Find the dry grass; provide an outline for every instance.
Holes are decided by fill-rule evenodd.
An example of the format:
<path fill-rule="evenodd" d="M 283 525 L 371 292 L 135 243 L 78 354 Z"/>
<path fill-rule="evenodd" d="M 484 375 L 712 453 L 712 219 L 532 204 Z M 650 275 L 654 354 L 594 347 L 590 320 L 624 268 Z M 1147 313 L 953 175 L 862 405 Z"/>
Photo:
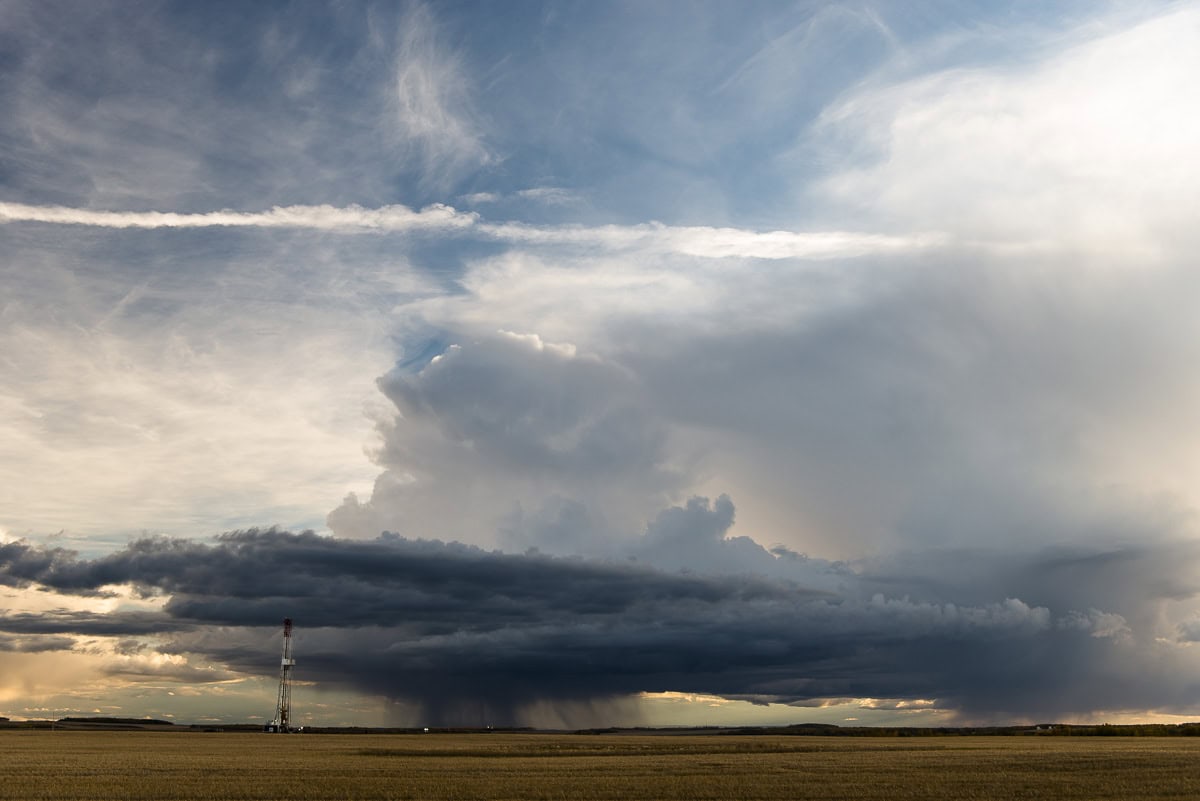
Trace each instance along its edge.
<path fill-rule="evenodd" d="M 1093 738 L 969 737 L 908 739 L 779 737 L 485 734 L 463 735 L 269 735 L 246 733 L 182 733 L 0 731 L 0 799 L 570 799 L 1096 799 L 1200 799 L 1200 738 Z"/>

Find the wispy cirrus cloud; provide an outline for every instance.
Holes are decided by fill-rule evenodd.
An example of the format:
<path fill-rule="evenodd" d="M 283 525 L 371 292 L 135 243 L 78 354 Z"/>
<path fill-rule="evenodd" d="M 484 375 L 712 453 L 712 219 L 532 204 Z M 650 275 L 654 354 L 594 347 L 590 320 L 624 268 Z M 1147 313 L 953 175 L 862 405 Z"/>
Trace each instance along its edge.
<path fill-rule="evenodd" d="M 548 206 L 573 206 L 582 203 L 582 198 L 577 193 L 563 187 L 549 186 L 539 186 L 518 190 L 509 194 L 502 194 L 495 192 L 476 192 L 463 195 L 459 198 L 469 205 L 493 204 L 508 200 L 515 200 L 541 204 Z"/>
<path fill-rule="evenodd" d="M 402 151 L 414 160 L 426 185 L 438 187 L 448 185 L 466 173 L 493 163 L 497 158 L 488 146 L 473 100 L 474 86 L 460 55 L 446 45 L 438 29 L 438 20 L 426 5 L 416 2 L 400 20 L 392 95 L 390 99 L 392 126 Z"/>

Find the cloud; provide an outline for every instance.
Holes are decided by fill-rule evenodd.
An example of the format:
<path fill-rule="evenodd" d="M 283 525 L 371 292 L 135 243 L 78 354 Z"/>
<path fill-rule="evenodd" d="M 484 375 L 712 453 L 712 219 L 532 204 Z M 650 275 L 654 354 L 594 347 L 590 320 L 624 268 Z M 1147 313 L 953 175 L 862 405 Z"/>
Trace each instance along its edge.
<path fill-rule="evenodd" d="M 697 466 L 711 490 L 740 498 L 739 528 L 803 551 L 853 556 L 869 549 L 1008 542 L 1130 541 L 1181 537 L 1198 496 L 1186 480 L 1194 461 L 1176 437 L 1195 423 L 1190 401 L 1200 389 L 1187 370 L 1196 325 L 1175 299 L 1193 291 L 1187 267 L 1061 283 L 1063 273 L 983 259 L 972 261 L 952 250 L 929 259 L 861 264 L 835 275 L 800 271 L 774 280 L 757 319 L 754 288 L 709 289 L 720 325 L 700 314 L 632 314 L 607 327 L 606 356 L 638 376 L 651 408 L 670 410 L 669 422 L 686 428 L 702 451 L 720 456 Z M 554 298 L 544 293 L 530 312 L 555 310 Z"/>
<path fill-rule="evenodd" d="M 4 175 L 8 197 L 47 205 L 180 210 L 353 201 L 375 203 L 394 198 L 395 182 L 404 169 L 387 132 L 395 130 L 395 13 L 387 8 L 367 16 L 361 6 L 331 6 L 283 16 L 266 7 L 236 12 L 160 7 L 135 12 L 116 3 L 98 2 L 71 16 L 37 3 L 9 3 L 0 28 L 12 57 L 0 95 L 9 113 L 0 125 L 11 169 Z M 387 43 L 372 40 L 369 19 L 394 33 Z"/>
<path fill-rule="evenodd" d="M 896 236 L 840 231 L 797 232 L 789 231 L 760 232 L 699 226 L 675 227 L 652 223 L 630 226 L 582 227 L 578 226 L 539 227 L 515 223 L 497 223 L 481 225 L 482 232 L 503 241 L 533 245 L 563 245 L 629 252 L 670 253 L 707 258 L 800 259 L 849 258 L 875 253 L 901 252 L 931 248 L 943 243 L 945 238 L 936 233 Z"/>
<path fill-rule="evenodd" d="M 70 650 L 76 642 L 71 638 L 67 637 L 41 636 L 15 637 L 0 635 L 0 652 L 39 653 Z"/>
<path fill-rule="evenodd" d="M 1083 252 L 1094 262 L 1154 262 L 1175 250 L 1169 242 L 1191 238 L 1185 209 L 1200 172 L 1191 144 L 1200 133 L 1200 117 L 1184 99 L 1192 93 L 1188 76 L 1200 67 L 1196 50 L 1198 11 L 1184 3 L 1132 23 L 1118 16 L 1064 34 L 1040 56 L 996 64 L 957 66 L 896 83 L 888 78 L 904 70 L 881 70 L 876 78 L 825 108 L 803 154 L 838 152 L 838 168 L 812 188 L 812 196 L 834 211 L 908 228 L 935 220 L 954 236 L 1009 248 Z"/>
<path fill-rule="evenodd" d="M 454 297 L 421 299 L 403 308 L 408 319 L 421 319 L 467 350 L 505 328 L 538 333 L 544 341 L 571 342 L 612 366 L 611 378 L 668 433 L 663 458 L 686 468 L 688 482 L 664 502 L 649 506 L 630 531 L 690 493 L 737 497 L 740 514 L 731 532 L 837 559 L 899 548 L 988 547 L 998 542 L 1075 545 L 1173 541 L 1186 536 L 1198 498 L 1186 479 L 1200 467 L 1178 433 L 1194 427 L 1200 385 L 1192 379 L 1190 344 L 1200 334 L 1185 301 L 1197 288 L 1185 255 L 1158 270 L 1095 274 L 1073 260 L 1027 262 L 948 245 L 929 253 L 866 257 L 847 263 L 706 262 L 680 257 L 642 261 L 620 257 L 513 253 L 471 262 Z M 585 530 L 579 508 L 563 502 L 538 522 L 548 531 Z M 386 435 L 400 444 L 419 429 L 419 421 L 401 422 Z M 471 451 L 460 449 L 458 473 L 470 474 Z"/>
<path fill-rule="evenodd" d="M 147 612 L 120 610 L 98 611 L 70 611 L 59 609 L 36 613 L 8 613 L 0 616 L 0 630 L 21 634 L 72 634 L 84 636 L 111 637 L 131 637 L 185 631 L 192 627 L 188 624 L 159 612 Z M 10 564 L 8 568 L 17 573 L 21 568 Z"/>
<path fill-rule="evenodd" d="M 270 530 L 233 532 L 209 544 L 153 538 L 89 561 L 23 544 L 5 551 L 0 569 L 8 582 L 32 581 L 59 592 L 87 592 L 117 580 L 171 595 L 164 610 L 181 627 L 162 647 L 168 653 L 201 655 L 240 673 L 260 673 L 272 657 L 260 631 L 291 615 L 302 634 L 297 653 L 306 679 L 423 705 L 425 722 L 520 722 L 533 705 L 597 702 L 643 692 L 676 691 L 794 703 L 819 698 L 933 699 L 967 717 L 1056 715 L 1095 708 L 1100 698 L 1109 709 L 1190 703 L 1180 670 L 1188 650 L 1154 647 L 1151 632 L 1111 626 L 1115 613 L 1056 611 L 1010 597 L 976 605 L 861 593 L 851 585 L 835 595 L 776 577 L 669 573 L 630 563 L 491 552 L 459 544 L 386 536 L 365 542 Z M 262 576 L 287 576 L 284 583 L 263 584 Z"/>
<path fill-rule="evenodd" d="M 434 205 L 417 212 L 400 204 L 373 209 L 356 206 L 337 208 L 329 206 L 299 206 L 277 207 L 265 212 L 238 212 L 228 210 L 189 214 L 166 212 L 116 212 L 60 207 L 44 207 L 13 203 L 0 203 L 0 222 L 34 222 L 114 228 L 139 228 L 143 229 L 229 227 L 281 228 L 340 231 L 360 230 L 390 232 L 451 229 L 468 227 L 475 223 L 475 215 L 458 212 L 449 206 Z"/>
<path fill-rule="evenodd" d="M 247 227 L 297 229 L 337 232 L 403 233 L 424 231 L 446 235 L 472 235 L 509 244 L 531 246 L 563 246 L 620 252 L 669 253 L 706 258 L 797 259 L 851 258 L 874 253 L 893 253 L 934 248 L 944 243 L 944 237 L 936 233 L 898 236 L 842 231 L 797 232 L 789 231 L 760 232 L 728 228 L 666 226 L 659 223 L 624 226 L 537 226 L 514 222 L 500 223 L 481 222 L 478 215 L 436 203 L 417 212 L 399 204 L 373 209 L 359 207 L 303 206 L 276 207 L 266 212 L 219 211 L 187 214 L 168 212 L 129 212 L 34 206 L 15 203 L 0 203 L 0 222 L 30 222 L 126 229 Z"/>
<path fill-rule="evenodd" d="M 845 589 L 848 582 L 853 583 L 848 565 L 802 556 L 783 546 L 767 549 L 749 536 L 728 536 L 735 519 L 734 504 L 726 494 L 712 501 L 702 497 L 689 498 L 684 505 L 663 509 L 647 525 L 643 535 L 623 545 L 623 553 L 641 562 L 666 570 L 689 570 L 714 575 L 729 574 L 768 575 L 802 582 L 810 589 L 834 593 Z"/>
<path fill-rule="evenodd" d="M 513 200 L 522 201 L 528 201 L 549 206 L 571 206 L 580 204 L 582 200 L 577 193 L 564 187 L 546 186 L 539 186 L 522 189 L 506 194 L 494 192 L 476 192 L 464 195 L 459 198 L 470 205 L 494 204 Z"/>
<path fill-rule="evenodd" d="M 17 55 L 0 91 L 7 154 L 0 330 L 0 425 L 15 454 L 0 465 L 3 530 L 79 547 L 83 555 L 3 538 L 0 573 L 16 611 L 0 619 L 7 665 L 41 664 L 23 645 L 86 636 L 149 658 L 208 659 L 255 676 L 274 663 L 263 633 L 287 613 L 303 622 L 314 679 L 425 704 L 432 719 L 524 719 L 544 700 L 583 705 L 656 689 L 809 704 L 830 698 L 931 700 L 968 720 L 1195 706 L 1184 677 L 1195 668 L 1195 476 L 1200 463 L 1184 434 L 1197 428 L 1192 198 L 1196 118 L 1186 101 L 1196 13 L 1183 5 L 1128 26 L 1107 18 L 1015 59 L 982 45 L 984 23 L 946 37 L 839 8 L 788 7 L 753 19 L 716 5 L 685 16 L 640 9 L 591 29 L 587 10 L 510 18 L 540 44 L 522 49 L 452 10 L 411 4 L 401 24 L 384 9 L 288 16 L 252 11 L 237 31 L 254 46 L 196 34 L 167 8 L 132 19 L 115 5 L 68 18 L 21 5 L 0 24 Z M 350 491 L 327 521 L 339 539 L 256 529 L 210 543 L 140 538 L 143 530 L 199 534 L 275 521 L 308 528 Z M 110 581 L 132 582 L 165 610 L 130 612 Z M 448 197 L 491 207 L 492 219 L 436 203 Z M 263 587 L 263 575 L 301 576 L 295 587 Z"/>
<path fill-rule="evenodd" d="M 1131 631 L 1124 617 L 1118 614 L 1106 613 L 1096 609 L 1090 609 L 1085 612 L 1073 612 L 1059 621 L 1059 625 L 1068 628 L 1074 628 L 1089 632 L 1092 637 L 1117 639 L 1129 637 Z"/>
<path fill-rule="evenodd" d="M 0 268 L 3 282 L 19 288 L 8 294 L 0 330 L 0 346 L 9 356 L 0 367 L 0 423 L 15 452 L 0 465 L 0 492 L 6 528 L 17 535 L 43 535 L 65 530 L 68 537 L 90 536 L 125 540 L 125 534 L 151 531 L 202 534 L 263 520 L 317 526 L 339 496 L 369 483 L 375 471 L 361 453 L 372 426 L 363 411 L 378 403 L 372 378 L 392 360 L 385 325 L 372 310 L 399 297 L 430 292 L 430 285 L 407 270 L 401 257 L 345 266 L 319 241 L 296 241 L 265 253 L 216 255 L 212 240 L 184 253 L 145 241 L 154 254 L 91 254 L 87 270 L 70 269 L 89 236 L 75 229 L 60 229 L 55 253 L 37 253 L 23 236 L 15 236 Z"/>
<path fill-rule="evenodd" d="M 432 12 L 424 3 L 412 3 L 398 23 L 393 92 L 390 102 L 394 132 L 402 151 L 415 160 L 424 181 L 433 186 L 445 187 L 472 171 L 493 163 L 497 157 L 490 151 L 473 99 L 474 88 L 461 57 L 443 43 L 439 25 Z"/>
<path fill-rule="evenodd" d="M 563 187 L 547 186 L 539 186 L 518 190 L 514 195 L 520 199 L 533 201 L 550 205 L 572 205 L 577 203 L 581 200 L 576 193 L 569 189 Z"/>
<path fill-rule="evenodd" d="M 461 196 L 460 199 L 469 205 L 478 205 L 498 202 L 502 197 L 496 193 L 490 192 L 476 192 Z"/>
<path fill-rule="evenodd" d="M 451 534 L 454 538 L 493 544 L 499 530 L 508 544 L 541 542 L 542 536 L 530 532 L 555 528 L 564 512 L 587 527 L 572 531 L 571 539 L 581 545 L 590 540 L 603 550 L 606 539 L 628 536 L 654 510 L 660 508 L 683 484 L 682 467 L 667 456 L 668 430 L 642 402 L 636 381 L 621 368 L 593 355 L 577 353 L 571 344 L 547 343 L 537 336 L 504 332 L 448 348 L 417 372 L 398 368 L 380 380 L 380 388 L 396 407 L 396 418 L 382 427 L 383 443 L 375 459 L 386 470 L 376 481 L 369 501 L 352 498 L 328 516 L 328 526 L 341 535 L 373 537 L 386 529 L 414 537 Z"/>

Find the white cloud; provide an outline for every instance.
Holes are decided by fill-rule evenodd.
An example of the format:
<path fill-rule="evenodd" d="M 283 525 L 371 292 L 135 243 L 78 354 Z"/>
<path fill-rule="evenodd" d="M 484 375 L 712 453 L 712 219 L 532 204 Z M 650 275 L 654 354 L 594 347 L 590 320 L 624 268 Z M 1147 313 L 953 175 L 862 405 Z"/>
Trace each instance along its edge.
<path fill-rule="evenodd" d="M 8 455 L 0 464 L 0 522 L 15 536 L 44 536 L 65 529 L 70 544 L 79 547 L 79 536 L 114 540 L 145 530 L 200 536 L 237 526 L 271 524 L 320 527 L 325 514 L 347 491 L 368 487 L 376 471 L 362 452 L 373 431 L 369 410 L 384 404 L 373 382 L 394 360 L 386 309 L 399 298 L 420 296 L 437 290 L 401 260 L 344 246 L 333 250 L 312 235 L 296 241 L 258 240 L 268 246 L 230 255 L 215 236 L 199 253 L 159 255 L 148 265 L 113 264 L 100 254 L 79 255 L 77 231 L 58 231 L 58 250 L 31 253 L 16 246 L 0 264 L 0 280 L 14 287 L 0 315 L 0 433 Z M 349 245 L 371 245 L 357 238 Z"/>
<path fill-rule="evenodd" d="M 934 248 L 945 243 L 945 237 L 935 232 L 899 235 L 844 231 L 759 231 L 699 226 L 668 226 L 656 222 L 634 225 L 576 226 L 537 226 L 517 222 L 483 223 L 475 212 L 460 212 L 440 203 L 415 211 L 400 204 L 371 209 L 361 207 L 303 206 L 276 207 L 264 212 L 219 211 L 196 213 L 109 211 L 0 202 L 0 222 L 32 222 L 112 228 L 181 228 L 248 227 L 386 233 L 429 231 L 487 238 L 514 245 L 575 247 L 598 251 L 668 253 L 705 258 L 796 259 L 833 259 Z"/>
<path fill-rule="evenodd" d="M 543 186 L 541 187 L 533 187 L 517 191 L 516 196 L 521 199 L 534 201 L 548 205 L 566 206 L 578 203 L 580 199 L 576 193 L 569 189 L 551 186 Z"/>
<path fill-rule="evenodd" d="M 360 451 L 370 429 L 361 409 L 375 398 L 370 376 L 388 361 L 370 345 L 371 330 L 313 331 L 320 317 L 309 308 L 294 325 L 273 325 L 270 332 L 226 322 L 221 332 L 207 333 L 180 321 L 153 337 L 101 329 L 11 327 L 0 331 L 0 344 L 10 356 L 4 365 L 0 427 L 13 454 L 0 465 L 0 500 L 4 523 L 12 532 L 44 534 L 65 529 L 70 536 L 108 535 L 146 530 L 201 534 L 267 521 L 309 526 L 321 520 L 313 505 L 323 497 L 329 505 L 346 489 L 367 484 L 372 474 Z"/>
<path fill-rule="evenodd" d="M 538 351 L 549 350 L 566 357 L 573 357 L 577 355 L 577 347 L 570 343 L 559 343 L 545 342 L 539 335 L 530 333 L 526 334 L 500 330 L 499 335 L 524 344 Z"/>
<path fill-rule="evenodd" d="M 499 194 L 491 192 L 477 192 L 460 196 L 460 200 L 464 201 L 467 205 L 476 205 L 494 203 L 502 199 Z"/>
<path fill-rule="evenodd" d="M 653 222 L 629 226 L 535 226 L 518 223 L 482 223 L 479 227 L 481 231 L 503 241 L 531 245 L 562 245 L 601 250 L 670 253 L 707 258 L 810 259 L 850 258 L 875 253 L 891 253 L 937 247 L 945 238 L 935 232 L 904 235 L 884 235 L 865 232 L 839 231 L 775 231 L 761 232 L 732 228 L 718 228 L 702 226 L 669 226 Z"/>
<path fill-rule="evenodd" d="M 391 113 L 399 146 L 416 160 L 425 181 L 432 186 L 442 187 L 471 171 L 487 165 L 497 160 L 486 144 L 485 135 L 474 107 L 472 82 L 459 56 L 442 43 L 434 15 L 424 3 L 414 3 L 399 24 Z"/>
<path fill-rule="evenodd" d="M 470 205 L 492 204 L 512 199 L 524 201 L 530 201 L 550 206 L 569 206 L 581 203 L 581 197 L 574 191 L 563 187 L 541 186 L 518 190 L 509 194 L 494 192 L 476 192 L 460 196 L 460 199 Z"/>
<path fill-rule="evenodd" d="M 1121 641 L 1131 640 L 1132 632 L 1125 618 L 1121 615 L 1102 611 L 1093 608 L 1085 612 L 1073 611 L 1056 622 L 1060 628 L 1087 631 L 1093 638 Z"/>
<path fill-rule="evenodd" d="M 1200 114 L 1193 103 L 1195 74 L 1200 73 L 1200 10 L 1186 5 L 1129 28 L 1098 35 L 1094 26 L 1071 35 L 1074 44 L 1030 64 L 950 69 L 896 85 L 876 84 L 850 94 L 823 114 L 816 133 L 841 157 L 850 154 L 859 163 L 837 170 L 816 189 L 815 197 L 840 212 L 902 230 L 927 226 L 931 220 L 960 239 L 1020 248 L 1082 251 L 1101 258 L 1158 258 L 1195 230 L 1190 215 L 1200 177 L 1200 159 L 1193 144 L 1200 138 Z"/>
<path fill-rule="evenodd" d="M 547 343 L 536 335 L 502 332 L 448 349 L 415 375 L 399 369 L 381 379 L 380 386 L 399 411 L 392 423 L 382 426 L 383 442 L 376 459 L 383 468 L 369 501 L 349 500 L 329 516 L 329 527 L 343 536 L 376 537 L 383 529 L 414 537 L 434 537 L 486 544 L 532 545 L 553 529 L 582 547 L 604 551 L 606 538 L 627 538 L 679 491 L 684 478 L 667 445 L 669 433 L 653 410 L 646 408 L 635 379 L 618 365 L 576 352 L 574 347 Z"/>
<path fill-rule="evenodd" d="M 32 222 L 117 228 L 161 229 L 166 228 L 248 227 L 348 231 L 398 232 L 420 230 L 459 229 L 472 226 L 476 220 L 475 214 L 459 212 L 451 207 L 437 204 L 415 212 L 402 204 L 369 209 L 354 205 L 340 208 L 326 205 L 275 207 L 265 212 L 241 212 L 229 210 L 196 213 L 109 211 L 0 202 L 0 222 Z"/>

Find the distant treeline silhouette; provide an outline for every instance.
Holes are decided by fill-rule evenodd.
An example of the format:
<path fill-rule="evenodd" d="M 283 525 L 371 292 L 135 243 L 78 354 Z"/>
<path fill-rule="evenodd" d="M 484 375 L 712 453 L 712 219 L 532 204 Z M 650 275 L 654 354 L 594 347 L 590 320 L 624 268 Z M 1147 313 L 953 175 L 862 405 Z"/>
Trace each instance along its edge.
<path fill-rule="evenodd" d="M 957 727 L 878 727 L 866 726 L 844 727 L 828 724 L 801 724 L 783 727 L 741 727 L 724 731 L 729 734 L 774 734 L 818 736 L 887 737 L 990 736 L 1154 736 L 1161 737 L 1184 736 L 1200 736 L 1200 721 L 1180 724 L 1047 724 L 1015 726 Z"/>
<path fill-rule="evenodd" d="M 61 723 L 82 723 L 105 724 L 129 724 L 152 725 L 176 725 L 169 721 L 145 718 L 98 717 L 63 717 L 56 722 Z"/>

